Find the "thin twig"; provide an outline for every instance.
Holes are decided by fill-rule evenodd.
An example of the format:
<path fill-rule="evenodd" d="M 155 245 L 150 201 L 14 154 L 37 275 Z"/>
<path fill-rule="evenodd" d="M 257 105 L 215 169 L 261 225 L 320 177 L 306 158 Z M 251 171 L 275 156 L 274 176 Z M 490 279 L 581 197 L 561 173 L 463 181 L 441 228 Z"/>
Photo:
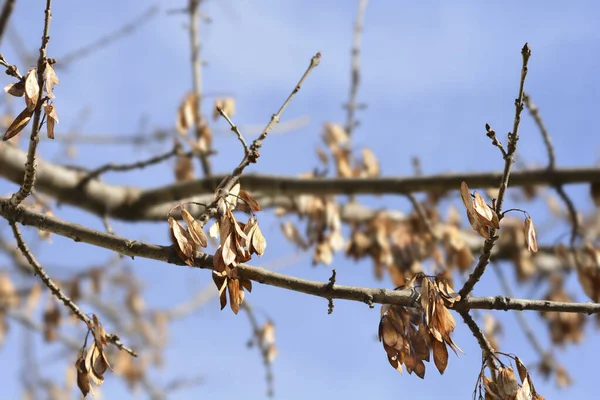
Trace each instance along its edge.
<path fill-rule="evenodd" d="M 151 259 L 181 266 L 185 265 L 172 246 L 163 246 L 146 243 L 121 237 L 60 220 L 55 217 L 42 214 L 21 206 L 14 209 L 6 199 L 0 199 L 0 216 L 75 240 L 118 252 L 127 256 Z M 306 280 L 274 272 L 266 269 L 245 264 L 241 264 L 236 267 L 241 278 L 285 289 L 325 298 L 343 299 L 362 302 L 368 301 L 381 304 L 394 304 L 412 307 L 414 303 L 414 294 L 412 290 L 395 290 L 335 285 L 327 291 L 328 283 Z M 593 314 L 600 313 L 600 304 L 588 303 L 557 302 L 542 300 L 514 299 L 503 296 L 494 297 L 470 297 L 454 304 L 454 309 L 458 311 L 473 309 L 520 310 L 551 311 Z M 201 253 L 194 261 L 194 267 L 213 270 L 213 256 Z"/>
<path fill-rule="evenodd" d="M 492 144 L 500 150 L 503 158 L 504 159 L 508 156 L 505 149 L 501 142 L 497 139 L 496 132 L 492 129 L 491 129 L 490 125 L 486 123 L 485 127 L 486 129 L 487 134 L 486 135 L 492 140 Z"/>
<path fill-rule="evenodd" d="M 155 4 L 150 7 L 132 21 L 127 23 L 113 32 L 110 33 L 84 46 L 74 50 L 57 58 L 61 61 L 56 66 L 56 68 L 60 68 L 86 57 L 101 49 L 106 47 L 118 40 L 132 34 L 139 28 L 158 14 L 159 6 Z"/>
<path fill-rule="evenodd" d="M 241 305 L 241 308 L 245 310 L 252 328 L 254 339 L 261 353 L 266 371 L 267 390 L 267 394 L 270 398 L 274 396 L 274 389 L 272 365 L 269 355 L 269 346 L 262 340 L 261 329 L 255 316 L 253 308 L 250 305 L 246 299 Z"/>
<path fill-rule="evenodd" d="M 189 0 L 189 11 L 190 25 L 189 30 L 190 36 L 191 58 L 193 85 L 193 92 L 196 96 L 195 103 L 196 109 L 194 113 L 194 126 L 197 138 L 202 137 L 202 128 L 204 123 L 201 109 L 202 99 L 202 62 L 200 58 L 200 46 L 199 31 L 200 15 L 199 6 L 202 0 Z M 212 174 L 208 154 L 200 154 L 200 160 L 204 176 L 208 177 Z"/>
<path fill-rule="evenodd" d="M 476 338 L 483 353 L 484 358 L 488 364 L 490 370 L 495 370 L 495 361 L 493 357 L 495 351 L 492 347 L 490 343 L 485 335 L 470 315 L 468 311 L 459 311 L 459 313 L 463 319 L 463 320 L 469 328 L 474 336 Z"/>
<path fill-rule="evenodd" d="M 217 107 L 217 110 L 222 117 L 225 118 L 231 127 L 231 129 L 236 135 L 238 139 L 241 143 L 243 146 L 245 156 L 247 156 L 249 152 L 249 149 L 247 144 L 241 132 L 238 127 L 233 122 L 223 109 L 222 107 Z"/>
<path fill-rule="evenodd" d="M 548 169 L 552 170 L 556 167 L 555 152 L 554 147 L 552 143 L 551 138 L 547 129 L 539 113 L 539 109 L 533 102 L 529 94 L 524 93 L 523 99 L 524 103 L 539 129 L 541 134 L 547 151 L 548 157 Z"/>
<path fill-rule="evenodd" d="M 245 168 L 252 163 L 256 163 L 260 155 L 259 151 L 262 146 L 262 142 L 265 140 L 273 126 L 278 123 L 282 114 L 294 97 L 300 90 L 303 83 L 313 69 L 317 67 L 320 61 L 321 53 L 318 53 L 312 57 L 308 67 L 293 90 L 277 112 L 276 114 L 273 114 L 269 122 L 265 127 L 259 137 L 253 141 L 239 165 L 235 168 L 231 174 L 222 180 L 217 189 L 217 193 L 216 200 L 210 205 L 206 209 L 202 215 L 198 219 L 200 226 L 204 226 L 217 212 L 216 206 L 218 199 L 227 196 L 232 188 L 239 180 Z"/>
<path fill-rule="evenodd" d="M 528 69 L 528 63 L 531 52 L 529 45 L 526 43 L 523 47 L 521 52 L 523 61 L 522 65 L 518 96 L 515 102 L 515 113 L 513 129 L 508 135 L 508 142 L 506 154 L 504 158 L 505 163 L 502 178 L 496 203 L 495 211 L 499 219 L 503 218 L 501 214 L 503 202 L 508 185 L 517 145 L 519 139 L 518 130 L 521 117 L 521 113 L 524 107 L 523 102 L 524 84 Z M 485 240 L 484 247 L 477 265 L 459 292 L 463 301 L 467 297 L 481 277 L 483 275 L 491 257 L 491 253 L 497 238 L 495 230 L 490 229 L 490 238 Z"/>
<path fill-rule="evenodd" d="M 50 38 L 49 34 L 51 18 L 52 18 L 51 10 L 52 0 L 47 0 L 46 3 L 44 25 L 42 39 L 42 43 L 39 52 L 39 57 L 37 61 L 37 77 L 39 88 L 39 94 L 33 117 L 32 127 L 25 168 L 25 172 L 22 183 L 18 191 L 11 196 L 11 203 L 14 207 L 18 205 L 29 196 L 34 186 L 36 175 L 36 152 L 39 139 L 40 124 L 43 99 L 44 77 L 44 73 L 46 69 L 47 52 L 47 48 Z"/>
<path fill-rule="evenodd" d="M 368 0 L 359 0 L 354 29 L 351 63 L 351 83 L 348 103 L 345 106 L 347 110 L 346 133 L 350 139 L 354 130 L 357 125 L 357 121 L 355 119 L 355 114 L 358 107 L 357 100 L 358 89 L 360 82 L 360 47 L 365 15 L 368 2 Z"/>
<path fill-rule="evenodd" d="M 130 145 L 137 146 L 149 144 L 155 142 L 161 142 L 179 135 L 175 129 L 169 130 L 159 129 L 151 133 L 124 134 L 80 133 L 75 134 L 67 132 L 62 132 L 56 133 L 55 141 L 82 144 L 105 145 Z M 299 129 L 308 125 L 310 118 L 306 116 L 302 116 L 294 119 L 282 122 L 278 126 L 274 127 L 271 133 L 284 134 Z M 265 125 L 249 124 L 251 125 L 241 125 L 240 130 L 244 131 L 247 135 L 259 135 Z M 223 128 L 211 129 L 212 133 L 216 135 L 230 134 L 232 130 Z M 206 93 L 203 98 L 207 98 Z"/>
<path fill-rule="evenodd" d="M 5 0 L 2 9 L 0 13 L 0 44 L 1 42 L 6 28 L 8 24 L 13 11 L 16 0 Z"/>
<path fill-rule="evenodd" d="M 17 66 L 16 65 L 12 65 L 8 63 L 2 54 L 0 54 L 0 65 L 4 66 L 6 69 L 6 74 L 14 77 L 20 80 L 20 81 L 24 80 L 24 78 L 20 73 Z"/>
<path fill-rule="evenodd" d="M 17 243 L 18 248 L 28 261 L 35 271 L 35 274 L 39 276 L 42 281 L 49 289 L 55 297 L 62 301 L 64 305 L 68 307 L 81 321 L 87 324 L 91 323 L 91 319 L 85 315 L 77 305 L 67 296 L 62 291 L 48 275 L 42 266 L 37 261 L 29 249 L 24 239 L 16 222 L 10 222 L 10 225 Z"/>
<path fill-rule="evenodd" d="M 548 131 L 542 119 L 537 106 L 533 102 L 528 94 L 524 94 L 524 103 L 536 123 L 541 134 L 547 151 L 548 159 L 548 169 L 553 172 L 556 168 L 555 151 Z M 560 183 L 555 183 L 553 186 L 559 196 L 565 204 L 570 217 L 572 230 L 571 228 L 570 245 L 571 251 L 573 251 L 576 240 L 580 233 L 580 226 L 576 208 L 573 202 Z"/>
<path fill-rule="evenodd" d="M 440 240 L 440 236 L 436 233 L 432 223 L 427 215 L 425 210 L 420 202 L 416 198 L 413 193 L 409 193 L 405 196 L 409 199 L 418 215 L 428 232 L 436 242 Z"/>
<path fill-rule="evenodd" d="M 143 160 L 131 163 L 122 164 L 108 163 L 89 172 L 79 183 L 76 189 L 80 189 L 92 180 L 97 178 L 102 174 L 109 171 L 124 172 L 138 169 L 142 169 L 149 166 L 157 164 L 178 155 L 186 155 L 188 156 L 192 154 L 191 152 L 184 154 L 179 146 L 174 146 L 174 148 L 167 152 L 150 158 L 146 160 Z"/>
<path fill-rule="evenodd" d="M 88 326 L 92 326 L 92 321 L 55 283 L 48 275 L 43 267 L 35 258 L 29 249 L 24 239 L 16 222 L 10 221 L 10 225 L 17 243 L 18 248 L 28 261 L 33 268 L 36 274 L 57 299 L 58 299 L 67 307 L 72 311 L 74 315 Z M 106 334 L 106 339 L 121 350 L 125 351 L 136 358 L 138 354 L 133 350 L 127 347 L 122 343 L 117 335 L 113 334 Z"/>
<path fill-rule="evenodd" d="M 521 327 L 527 338 L 531 344 L 541 357 L 543 358 L 549 355 L 549 353 L 545 351 L 536 336 L 525 317 L 521 312 L 517 312 L 516 316 Z M 506 295 L 510 297 L 514 297 L 514 294 L 503 271 L 495 262 L 492 266 L 501 284 Z"/>

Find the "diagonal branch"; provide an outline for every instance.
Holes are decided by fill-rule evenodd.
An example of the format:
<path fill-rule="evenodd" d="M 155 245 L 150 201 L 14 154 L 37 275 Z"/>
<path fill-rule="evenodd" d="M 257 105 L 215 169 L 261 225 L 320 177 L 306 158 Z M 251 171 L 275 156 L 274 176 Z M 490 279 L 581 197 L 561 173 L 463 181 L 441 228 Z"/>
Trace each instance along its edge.
<path fill-rule="evenodd" d="M 5 31 L 15 6 L 16 0 L 5 0 L 2 9 L 0 13 L 0 44 L 1 42 Z"/>
<path fill-rule="evenodd" d="M 90 55 L 97 51 L 110 45 L 116 41 L 133 33 L 137 29 L 157 15 L 160 7 L 156 4 L 151 6 L 140 15 L 131 21 L 114 31 L 80 48 L 73 50 L 58 58 L 61 62 L 57 66 L 57 68 L 64 67 Z"/>
<path fill-rule="evenodd" d="M 43 30 L 42 41 L 37 62 L 37 77 L 39 88 L 39 93 L 37 102 L 34 113 L 31 133 L 27 156 L 27 161 L 25 165 L 25 172 L 21 186 L 17 192 L 11 197 L 11 203 L 15 206 L 19 204 L 28 197 L 32 190 L 35 182 L 36 174 L 36 152 L 39 141 L 39 132 L 41 128 L 40 124 L 43 99 L 44 73 L 46 69 L 47 51 L 47 46 L 50 39 L 49 33 L 50 27 L 50 22 L 52 17 L 51 10 L 52 0 L 47 0 L 46 2 L 44 26 Z"/>
<path fill-rule="evenodd" d="M 9 222 L 19 249 L 33 268 L 35 272 L 56 298 L 63 302 L 63 304 L 71 310 L 75 316 L 83 322 L 89 327 L 92 326 L 92 321 L 55 283 L 49 276 L 41 265 L 35 258 L 29 249 L 24 239 L 16 222 L 13 221 Z M 122 350 L 137 358 L 137 355 L 135 351 L 127 347 L 122 343 L 117 335 L 113 334 L 106 334 L 106 339 Z"/>
<path fill-rule="evenodd" d="M 524 102 L 530 114 L 533 118 L 542 136 L 548 155 L 548 169 L 552 171 L 556 170 L 555 150 L 548 131 L 542 119 L 538 108 L 529 95 L 525 94 L 524 97 Z M 565 204 L 570 217 L 572 230 L 571 228 L 570 245 L 572 252 L 577 238 L 580 233 L 580 227 L 579 220 L 575 206 L 573 202 L 564 189 L 562 183 L 554 183 L 553 186 L 559 196 Z"/>
<path fill-rule="evenodd" d="M 504 158 L 505 164 L 501 182 L 499 188 L 499 193 L 495 205 L 495 211 L 500 221 L 502 218 L 502 207 L 510 176 L 518 141 L 519 140 L 518 131 L 522 111 L 524 107 L 523 103 L 524 85 L 528 69 L 528 62 L 531 52 L 527 42 L 523 47 L 521 52 L 523 60 L 519 88 L 518 96 L 515 102 L 515 114 L 512 132 L 508 133 L 508 141 L 506 153 Z M 462 299 L 466 298 L 484 273 L 491 258 L 491 253 L 497 238 L 495 229 L 490 229 L 490 238 L 485 240 L 483 251 L 475 268 L 459 292 Z"/>

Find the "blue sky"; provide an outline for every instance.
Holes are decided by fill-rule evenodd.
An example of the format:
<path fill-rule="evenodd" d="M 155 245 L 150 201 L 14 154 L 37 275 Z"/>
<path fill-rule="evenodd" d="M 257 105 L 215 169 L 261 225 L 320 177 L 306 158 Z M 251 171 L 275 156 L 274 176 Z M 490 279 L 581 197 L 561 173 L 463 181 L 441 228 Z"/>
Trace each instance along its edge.
<path fill-rule="evenodd" d="M 367 9 L 362 46 L 362 82 L 358 99 L 369 107 L 360 113 L 354 144 L 372 148 L 379 158 L 384 175 L 411 174 L 411 156 L 419 155 L 425 172 L 500 170 L 502 161 L 484 133 L 487 122 L 501 135 L 511 130 L 524 42 L 530 42 L 532 54 L 526 88 L 541 110 L 556 147 L 559 166 L 589 166 L 598 161 L 597 108 L 600 100 L 598 3 L 591 1 L 568 2 L 413 2 L 371 1 Z M 206 0 L 203 10 L 214 22 L 201 28 L 202 56 L 209 63 L 204 70 L 204 90 L 208 93 L 232 93 L 236 98 L 238 112 L 234 119 L 240 125 L 266 123 L 296 83 L 314 52 L 323 52 L 322 60 L 282 119 L 309 116 L 311 123 L 296 132 L 271 136 L 265 143 L 260 160 L 251 170 L 297 175 L 316 166 L 315 149 L 323 121 L 345 122 L 345 113 L 340 104 L 347 100 L 350 78 L 350 46 L 357 2 Z M 442 377 L 429 365 L 425 382 L 407 374 L 401 376 L 390 367 L 376 335 L 380 310 L 338 300 L 333 315 L 326 315 L 327 301 L 257 284 L 248 299 L 276 322 L 279 355 L 274 365 L 276 396 L 282 399 L 335 398 L 464 399 L 471 395 L 480 363 L 480 352 L 470 332 L 458 322 L 455 340 L 466 354 L 458 358 L 451 356 L 448 369 Z M 146 116 L 149 127 L 173 127 L 177 106 L 191 85 L 187 17 L 163 13 L 187 2 L 162 1 L 160 14 L 128 37 L 58 72 L 62 83 L 55 91 L 61 132 L 74 127 L 84 106 L 93 110 L 83 125 L 83 132 L 115 134 L 137 133 L 141 116 Z M 265 393 L 264 371 L 258 353 L 244 346 L 251 333 L 245 316 L 219 310 L 215 300 L 194 315 L 173 325 L 164 369 L 153 374 L 159 384 L 181 374 L 204 376 L 204 385 L 172 394 L 172 399 L 241 397 L 261 399 Z M 48 56 L 58 58 L 132 19 L 152 3 L 143 1 L 125 0 L 118 2 L 55 1 Z M 148 306 L 167 307 L 187 299 L 211 281 L 208 273 L 137 259 L 129 265 L 144 282 Z M 536 386 L 545 397 L 591 398 L 595 373 L 589 354 L 599 354 L 598 332 L 588 328 L 584 345 L 556 353 L 577 383 L 563 392 L 534 375 Z M 36 250 L 43 263 L 75 268 L 108 260 L 109 252 L 55 237 L 52 244 L 40 244 Z M 81 145 L 76 162 L 88 167 L 124 160 L 143 159 L 166 148 L 98 147 Z M 18 1 L 12 23 L 34 55 L 39 42 L 43 17 L 41 2 Z M 21 331 L 15 324 L 0 354 L 0 369 L 6 398 L 17 398 Z M 374 281 L 370 264 L 349 262 L 339 255 L 334 262 L 339 283 L 390 288 L 390 281 Z M 510 313 L 496 312 L 506 328 L 500 347 L 530 362 L 537 359 Z M 528 163 L 546 164 L 543 142 L 530 117 L 523 116 L 519 156 Z M 278 222 L 266 212 L 260 219 L 268 241 L 267 255 L 256 264 L 267 265 L 296 251 L 279 237 Z M 106 174 L 110 183 L 151 187 L 173 181 L 170 169 L 164 166 L 132 174 Z M 113 224 L 118 235 L 167 244 L 167 224 Z M 215 170 L 227 172 L 239 161 L 242 152 L 235 138 L 224 135 L 216 138 Z M 288 274 L 326 282 L 331 269 L 310 266 L 310 255 L 304 255 L 283 269 Z M 55 212 L 59 217 L 101 229 L 100 219 L 65 206 Z M 109 376 L 102 390 L 106 398 L 128 398 L 126 389 L 119 378 Z M 502 293 L 491 270 L 474 291 L 480 296 Z M 43 140 L 39 150 L 42 158 L 64 161 L 60 144 Z M 365 199 L 368 204 L 408 210 L 405 200 L 387 195 L 380 199 Z M 584 186 L 568 187 L 583 212 L 593 209 Z M 525 205 L 534 218 L 542 219 L 549 212 L 542 203 Z M 544 344 L 549 340 L 537 314 L 527 314 Z M 10 63 L 18 60 L 6 37 L 0 49 Z M 35 344 L 45 354 L 56 354 L 57 347 Z M 540 243 L 553 243 L 558 235 L 538 236 Z M 1 193 L 9 193 L 15 186 L 1 181 Z M 587 299 L 573 284 L 573 290 L 580 301 Z M 205 113 L 210 114 L 211 100 L 205 102 Z M 60 371 L 48 371 L 48 376 L 62 376 Z M 214 127 L 226 127 L 221 120 Z"/>

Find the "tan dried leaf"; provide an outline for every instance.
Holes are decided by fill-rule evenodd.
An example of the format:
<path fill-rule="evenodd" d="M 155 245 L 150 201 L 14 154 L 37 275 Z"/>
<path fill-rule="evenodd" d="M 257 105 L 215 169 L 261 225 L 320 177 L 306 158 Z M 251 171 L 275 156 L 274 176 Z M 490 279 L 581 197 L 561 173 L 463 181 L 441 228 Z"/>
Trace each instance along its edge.
<path fill-rule="evenodd" d="M 349 178 L 354 176 L 354 172 L 350 164 L 350 156 L 349 152 L 344 149 L 340 148 L 334 148 L 332 151 L 336 166 L 338 176 L 342 178 Z"/>
<path fill-rule="evenodd" d="M 475 192 L 475 197 L 473 205 L 475 212 L 482 218 L 489 222 L 493 228 L 497 229 L 499 228 L 499 224 L 497 215 L 479 194 L 479 193 Z"/>
<path fill-rule="evenodd" d="M 234 314 L 238 314 L 239 310 L 239 307 L 242 302 L 240 298 L 240 294 L 239 281 L 236 279 L 228 279 L 227 284 L 228 291 L 229 293 L 230 307 Z"/>
<path fill-rule="evenodd" d="M 498 389 L 500 396 L 504 399 L 514 398 L 516 396 L 519 389 L 519 384 L 515 377 L 514 372 L 512 366 L 506 368 L 499 368 L 498 372 L 497 383 Z"/>
<path fill-rule="evenodd" d="M 317 147 L 316 150 L 316 152 L 320 162 L 325 166 L 327 166 L 329 161 L 327 155 L 323 149 L 319 147 Z"/>
<path fill-rule="evenodd" d="M 443 374 L 447 366 L 448 362 L 448 351 L 445 343 L 436 340 L 432 340 L 432 349 L 434 362 L 440 374 Z"/>
<path fill-rule="evenodd" d="M 485 392 L 485 400 L 505 400 L 499 393 L 498 385 L 496 383 L 486 376 L 483 377 L 483 381 Z"/>
<path fill-rule="evenodd" d="M 362 151 L 363 170 L 365 173 L 366 177 L 376 177 L 380 175 L 380 168 L 379 163 L 373 151 L 367 148 L 363 148 Z"/>
<path fill-rule="evenodd" d="M 213 270 L 212 277 L 214 282 L 219 292 L 219 295 L 221 310 L 223 310 L 227 304 L 227 290 L 226 292 L 227 286 L 228 277 L 222 273 Z M 219 252 L 220 248 L 216 251 Z M 215 253 L 215 259 L 217 256 Z"/>
<path fill-rule="evenodd" d="M 0 310 L 11 308 L 17 306 L 19 302 L 19 296 L 9 275 L 7 272 L 2 272 L 0 275 Z"/>
<path fill-rule="evenodd" d="M 324 141 L 330 148 L 336 146 L 345 145 L 348 141 L 348 136 L 343 126 L 339 124 L 325 123 L 324 126 L 325 133 L 324 134 Z"/>
<path fill-rule="evenodd" d="M 226 198 L 226 202 L 230 211 L 234 211 L 236 208 L 240 191 L 241 187 L 240 183 L 236 183 L 231 189 L 228 194 Z"/>
<path fill-rule="evenodd" d="M 281 229 L 285 237 L 290 241 L 295 244 L 302 249 L 306 249 L 310 246 L 302 236 L 296 226 L 289 220 L 281 224 Z"/>
<path fill-rule="evenodd" d="M 100 386 L 104 381 L 104 374 L 110 367 L 104 351 L 101 344 L 99 344 L 95 340 L 91 345 L 86 354 L 85 359 L 85 368 L 89 375 L 89 379 L 97 386 Z"/>
<path fill-rule="evenodd" d="M 195 253 L 193 242 L 187 231 L 182 227 L 180 223 L 171 217 L 169 217 L 168 222 L 170 227 L 170 231 L 176 245 L 175 247 L 179 256 L 186 264 L 191 265 L 193 264 L 194 253 Z"/>
<path fill-rule="evenodd" d="M 44 341 L 51 342 L 55 340 L 57 335 L 56 331 L 61 321 L 61 313 L 60 309 L 54 300 L 49 300 L 43 315 Z"/>
<path fill-rule="evenodd" d="M 525 238 L 527 247 L 529 251 L 536 252 L 538 251 L 538 247 L 537 243 L 535 230 L 532 219 L 529 216 L 525 218 L 524 222 Z"/>
<path fill-rule="evenodd" d="M 38 304 L 41 297 L 42 291 L 41 285 L 37 282 L 32 285 L 30 290 L 27 296 L 27 299 L 24 308 L 25 313 L 30 316 L 33 312 Z"/>
<path fill-rule="evenodd" d="M 197 109 L 197 96 L 193 93 L 188 93 L 185 97 L 180 106 L 178 112 L 176 122 L 176 127 L 179 134 L 185 135 L 190 127 L 193 126 L 196 117 Z"/>
<path fill-rule="evenodd" d="M 85 349 L 79 349 L 79 354 L 77 359 L 75 365 L 77 372 L 77 385 L 84 397 L 86 397 L 91 390 L 89 369 L 87 369 L 86 364 Z"/>
<path fill-rule="evenodd" d="M 266 240 L 263 235 L 258 222 L 256 222 L 253 228 L 252 234 L 250 242 L 250 252 L 257 254 L 260 258 L 264 253 L 267 245 Z"/>
<path fill-rule="evenodd" d="M 54 104 L 48 104 L 44 106 L 44 110 L 47 118 L 46 122 L 47 128 L 47 137 L 50 139 L 54 139 L 54 133 L 55 125 L 59 123 L 59 121 Z"/>
<path fill-rule="evenodd" d="M 260 340 L 267 345 L 274 345 L 275 343 L 275 329 L 274 325 L 271 321 L 267 321 L 264 325 L 260 331 Z"/>
<path fill-rule="evenodd" d="M 194 166 L 191 158 L 187 155 L 181 155 L 177 157 L 177 161 L 175 167 L 175 175 L 177 182 L 190 181 L 194 179 Z"/>
<path fill-rule="evenodd" d="M 26 108 L 16 117 L 8 128 L 3 138 L 4 141 L 8 140 L 15 136 L 23 130 L 28 124 L 31 119 L 32 113 L 33 115 L 33 110 L 28 110 L 30 109 Z"/>
<path fill-rule="evenodd" d="M 487 205 L 481 196 L 476 192 L 473 200 L 472 198 L 467 184 L 463 180 L 460 191 L 461 198 L 467 210 L 467 214 L 469 222 L 474 230 L 481 236 L 486 239 L 490 239 L 490 229 L 499 229 L 499 220 L 497 215 L 491 207 Z"/>
<path fill-rule="evenodd" d="M 24 96 L 25 90 L 25 85 L 24 81 L 17 81 L 19 82 L 11 83 L 4 87 L 4 91 L 7 93 L 16 97 L 20 97 Z"/>
<path fill-rule="evenodd" d="M 191 214 L 186 210 L 182 208 L 182 216 L 187 225 L 187 229 L 189 236 L 197 246 L 198 245 L 202 247 L 207 247 L 207 238 L 205 233 L 200 225 L 199 221 L 193 218 Z"/>
<path fill-rule="evenodd" d="M 247 192 L 244 190 L 240 190 L 238 195 L 241 200 L 244 201 L 247 206 L 254 212 L 261 211 L 261 208 L 257 201 Z"/>
<path fill-rule="evenodd" d="M 529 381 L 529 379 L 525 378 L 521 387 L 521 388 L 518 389 L 515 400 L 533 400 L 533 397 L 531 387 Z"/>
<path fill-rule="evenodd" d="M 54 98 L 53 90 L 54 86 L 59 84 L 59 80 L 51 64 L 46 61 L 46 65 L 44 73 L 45 85 L 47 95 L 50 99 Z"/>
<path fill-rule="evenodd" d="M 556 370 L 556 382 L 559 387 L 564 388 L 572 385 L 573 381 L 564 366 L 559 366 Z"/>
<path fill-rule="evenodd" d="M 219 226 L 219 222 L 217 221 L 215 221 L 211 226 L 209 229 L 209 236 L 214 239 L 217 239 L 219 236 L 220 227 Z"/>
<path fill-rule="evenodd" d="M 39 97 L 39 93 L 40 89 L 37 78 L 37 73 L 35 69 L 31 69 L 27 74 L 25 78 L 25 99 L 26 105 L 28 110 L 32 111 L 36 108 Z"/>

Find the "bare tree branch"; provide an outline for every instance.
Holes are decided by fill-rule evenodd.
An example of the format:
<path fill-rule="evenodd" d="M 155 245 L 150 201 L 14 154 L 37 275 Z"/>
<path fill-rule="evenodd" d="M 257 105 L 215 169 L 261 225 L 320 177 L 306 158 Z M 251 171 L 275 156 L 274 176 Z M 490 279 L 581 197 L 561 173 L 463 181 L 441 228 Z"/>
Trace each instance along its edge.
<path fill-rule="evenodd" d="M 515 102 L 515 113 L 513 129 L 508 135 L 508 141 L 506 153 L 504 158 L 505 164 L 498 195 L 495 205 L 495 212 L 500 221 L 502 218 L 502 207 L 505 193 L 507 189 L 516 150 L 517 143 L 519 139 L 518 131 L 521 113 L 524 107 L 523 103 L 524 85 L 528 67 L 528 62 L 531 52 L 528 44 L 526 42 L 521 52 L 523 61 L 518 96 Z M 472 290 L 483 274 L 491 258 L 491 252 L 498 237 L 497 238 L 495 229 L 490 229 L 490 238 L 485 241 L 483 250 L 478 263 L 473 271 L 459 292 L 462 299 L 466 298 Z"/>
<path fill-rule="evenodd" d="M 144 189 L 132 186 L 116 186 L 92 180 L 82 191 L 74 191 L 82 177 L 81 173 L 38 159 L 36 190 L 45 193 L 63 203 L 72 205 L 100 215 L 107 213 L 110 217 L 127 221 L 146 220 L 164 220 L 164 216 L 173 203 L 204 194 L 212 196 L 213 191 L 227 175 L 215 175 L 210 178 L 172 184 L 152 189 Z M 289 197 L 304 194 L 324 195 L 347 194 L 402 194 L 414 192 L 441 190 L 453 191 L 459 189 L 462 181 L 468 181 L 470 188 L 487 188 L 496 186 L 503 174 L 499 172 L 447 174 L 411 177 L 353 178 L 355 179 L 333 178 L 303 179 L 295 177 L 257 174 L 245 174 L 240 180 L 245 190 L 261 195 L 256 197 L 274 197 L 266 201 L 274 205 L 289 205 Z M 570 184 L 600 182 L 600 168 L 590 167 L 586 168 L 563 168 L 552 171 L 541 169 L 511 172 L 511 186 L 548 185 L 553 183 Z M 8 146 L 0 146 L 0 175 L 15 183 L 20 183 L 23 175 L 26 153 L 16 147 Z"/>
<path fill-rule="evenodd" d="M 555 150 L 548 131 L 542 119 L 537 106 L 533 102 L 528 94 L 524 94 L 524 102 L 540 131 L 548 154 L 548 170 L 556 170 Z M 577 238 L 580 233 L 580 227 L 579 220 L 575 206 L 573 202 L 564 189 L 562 183 L 555 183 L 553 186 L 559 196 L 565 204 L 570 217 L 572 230 L 571 228 L 570 245 L 572 251 Z"/>
<path fill-rule="evenodd" d="M 0 216 L 72 239 L 77 242 L 82 242 L 118 252 L 126 256 L 146 258 L 181 266 L 185 265 L 172 246 L 162 246 L 125 238 L 64 221 L 54 217 L 35 212 L 21 205 L 13 209 L 8 199 L 0 199 Z M 331 288 L 329 282 L 317 282 L 289 276 L 246 264 L 241 264 L 236 267 L 240 277 L 268 285 L 325 298 L 343 299 L 366 303 L 395 304 L 410 307 L 414 306 L 414 290 L 394 290 L 335 285 Z M 512 299 L 504 296 L 470 298 L 457 303 L 454 308 L 458 311 L 476 309 L 555 311 L 593 314 L 600 313 L 600 304 L 592 303 L 575 303 L 540 300 Z M 202 254 L 195 259 L 194 266 L 203 269 L 213 269 L 213 256 L 206 254 Z"/>
<path fill-rule="evenodd" d="M 137 29 L 157 15 L 160 7 L 156 4 L 151 6 L 139 16 L 116 30 L 80 48 L 74 50 L 59 57 L 60 63 L 57 64 L 57 68 L 63 68 L 90 55 L 99 50 L 108 46 L 116 41 L 133 33 Z"/>
<path fill-rule="evenodd" d="M 195 105 L 196 109 L 194 113 L 194 127 L 197 139 L 202 136 L 202 126 L 206 123 L 203 118 L 201 106 L 202 102 L 202 63 L 200 57 L 200 45 L 199 32 L 200 14 L 199 7 L 202 0 L 189 0 L 189 12 L 190 24 L 189 28 L 191 51 L 191 59 L 193 83 L 193 92 L 195 95 Z M 207 154 L 200 154 L 200 159 L 203 172 L 205 177 L 209 177 L 212 173 L 211 168 Z"/>
<path fill-rule="evenodd" d="M 36 151 L 39 140 L 39 133 L 41 126 L 40 122 L 43 102 L 44 73 L 46 69 L 47 56 L 46 56 L 49 39 L 50 22 L 52 17 L 51 10 L 52 0 L 47 0 L 46 3 L 44 25 L 42 39 L 42 43 L 39 52 L 39 57 L 37 63 L 37 79 L 39 87 L 39 93 L 33 117 L 32 127 L 25 168 L 25 172 L 21 186 L 17 192 L 11 197 L 11 203 L 15 206 L 21 203 L 31 192 L 35 183 L 36 173 Z"/>
<path fill-rule="evenodd" d="M 37 261 L 29 249 L 15 221 L 11 221 L 10 224 L 15 238 L 17 242 L 17 246 L 33 268 L 35 272 L 56 298 L 63 302 L 63 304 L 71 310 L 75 316 L 87 325 L 88 327 L 92 326 L 92 320 L 67 296 L 63 292 L 48 275 L 42 266 Z M 105 336 L 108 341 L 112 343 L 121 350 L 125 351 L 136 358 L 138 354 L 133 350 L 125 346 L 117 335 L 107 333 Z"/>
<path fill-rule="evenodd" d="M 251 305 L 245 300 L 241 305 L 242 309 L 244 309 L 249 320 L 253 333 L 254 341 L 259 349 L 261 354 L 266 371 L 267 391 L 267 395 L 270 397 L 274 396 L 274 387 L 272 365 L 269 354 L 269 346 L 262 340 L 261 329 L 253 309 Z"/>
<path fill-rule="evenodd" d="M 8 24 L 14 8 L 16 0 L 5 0 L 1 11 L 0 12 L 0 44 L 1 42 L 5 31 Z"/>
<path fill-rule="evenodd" d="M 345 130 L 350 139 L 355 128 L 357 125 L 355 118 L 356 111 L 359 107 L 357 100 L 358 89 L 360 82 L 360 46 L 365 14 L 368 2 L 368 0 L 359 0 L 359 2 L 354 29 L 352 53 L 351 72 L 351 83 L 348 103 L 344 106 L 347 108 L 347 118 Z"/>

